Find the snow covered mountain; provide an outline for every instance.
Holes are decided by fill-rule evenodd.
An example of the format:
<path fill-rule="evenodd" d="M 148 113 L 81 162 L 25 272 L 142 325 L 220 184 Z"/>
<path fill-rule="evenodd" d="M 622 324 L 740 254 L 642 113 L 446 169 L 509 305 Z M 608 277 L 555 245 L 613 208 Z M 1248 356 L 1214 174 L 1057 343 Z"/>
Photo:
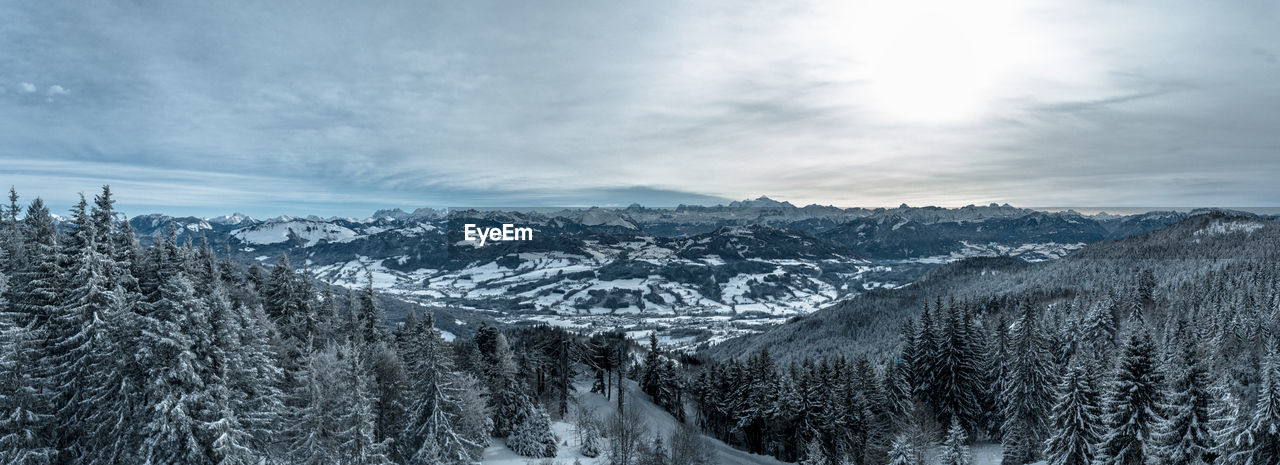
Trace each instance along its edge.
<path fill-rule="evenodd" d="M 207 219 L 208 222 L 212 224 L 233 225 L 239 225 L 243 223 L 252 223 L 257 222 L 252 217 L 239 213 L 232 213 L 234 214 L 220 216 Z"/>
<path fill-rule="evenodd" d="M 337 243 L 348 242 L 358 237 L 357 233 L 351 229 L 338 224 L 323 221 L 290 219 L 286 221 L 277 221 L 254 224 L 246 227 L 237 229 L 232 232 L 232 237 L 245 245 L 262 245 L 284 243 L 295 243 L 305 247 L 313 246 L 322 242 L 329 243 Z"/>

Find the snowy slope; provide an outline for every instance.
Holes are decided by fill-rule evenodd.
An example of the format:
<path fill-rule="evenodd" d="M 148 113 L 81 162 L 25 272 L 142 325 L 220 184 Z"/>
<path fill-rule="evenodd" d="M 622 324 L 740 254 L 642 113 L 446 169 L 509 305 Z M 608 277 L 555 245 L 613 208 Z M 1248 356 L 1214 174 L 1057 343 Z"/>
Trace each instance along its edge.
<path fill-rule="evenodd" d="M 257 224 L 233 231 L 232 236 L 246 244 L 260 245 L 277 244 L 292 241 L 300 241 L 307 247 L 313 246 L 321 242 L 338 243 L 349 242 L 360 236 L 354 231 L 345 227 L 327 222 L 308 220 L 289 219 L 285 221 L 276 221 Z"/>
<path fill-rule="evenodd" d="M 678 425 L 677 419 L 652 403 L 647 396 L 641 392 L 634 381 L 626 380 L 626 404 L 631 408 L 637 408 L 650 435 L 661 435 L 665 442 Z M 569 465 L 576 459 L 585 465 L 602 465 L 608 463 L 606 457 L 589 458 L 582 456 L 574 425 L 565 421 L 555 421 L 552 428 L 561 444 L 552 464 Z M 719 463 L 727 465 L 780 465 L 784 463 L 771 457 L 756 455 L 730 447 L 722 442 L 711 438 L 707 438 L 719 458 Z M 505 440 L 495 438 L 484 452 L 482 463 L 486 465 L 526 465 L 530 463 L 541 464 L 540 460 L 518 456 L 505 446 Z M 602 416 L 616 410 L 616 401 L 607 399 L 599 394 L 587 392 L 589 385 L 579 384 L 579 391 L 574 397 L 575 408 L 583 408 Z"/>

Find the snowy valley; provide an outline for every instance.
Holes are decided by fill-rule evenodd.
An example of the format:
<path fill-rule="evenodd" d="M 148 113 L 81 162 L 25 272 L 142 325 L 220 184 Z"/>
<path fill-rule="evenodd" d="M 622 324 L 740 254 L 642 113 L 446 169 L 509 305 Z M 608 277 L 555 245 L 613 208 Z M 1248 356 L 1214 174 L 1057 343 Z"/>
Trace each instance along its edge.
<path fill-rule="evenodd" d="M 179 240 L 208 240 L 215 250 L 225 250 L 243 263 L 274 265 L 282 255 L 322 281 L 354 289 L 371 282 L 382 294 L 429 308 L 449 308 L 507 324 L 551 324 L 588 332 L 621 328 L 637 334 L 658 330 L 664 344 L 690 349 L 758 331 L 869 291 L 905 286 L 935 267 L 974 256 L 1007 256 L 1030 262 L 1058 259 L 1093 241 L 1143 233 L 1187 217 L 1188 213 L 1166 212 L 1126 216 L 1047 213 L 995 204 L 954 209 L 903 206 L 892 209 L 847 209 L 817 206 L 798 207 L 763 197 L 716 207 L 590 209 L 520 212 L 430 209 L 379 211 L 367 219 L 280 217 L 261 221 L 238 214 L 206 219 L 145 215 L 129 221 L 147 239 L 166 232 L 169 223 L 177 227 Z M 534 247 L 477 249 L 460 254 L 450 248 L 451 223 L 517 221 L 533 225 L 542 237 Z"/>

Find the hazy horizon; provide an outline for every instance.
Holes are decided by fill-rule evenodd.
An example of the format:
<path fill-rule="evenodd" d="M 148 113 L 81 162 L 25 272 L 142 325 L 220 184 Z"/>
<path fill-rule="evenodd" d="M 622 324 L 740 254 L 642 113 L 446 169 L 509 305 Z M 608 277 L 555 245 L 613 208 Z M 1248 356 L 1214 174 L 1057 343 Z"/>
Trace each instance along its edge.
<path fill-rule="evenodd" d="M 514 211 L 551 213 L 566 210 L 577 210 L 595 208 L 622 210 L 634 205 L 652 209 L 675 209 L 681 206 L 694 207 L 708 207 L 727 206 L 734 202 L 758 200 L 764 198 L 778 202 L 787 202 L 798 208 L 810 206 L 873 210 L 880 209 L 889 210 L 902 207 L 922 208 L 927 207 L 953 209 L 976 206 L 981 207 L 996 205 L 1053 213 L 1071 210 L 1084 215 L 1092 216 L 1104 213 L 1123 216 L 1158 211 L 1170 211 L 1187 212 L 1200 209 L 1214 209 L 1244 211 L 1260 215 L 1280 215 L 1280 207 L 1260 206 L 1249 206 L 1239 207 L 1215 205 L 1191 206 L 1087 206 L 1070 207 L 1056 206 L 1051 207 L 1019 205 L 1007 202 L 993 202 L 959 205 L 913 205 L 902 203 L 895 205 L 862 205 L 798 204 L 783 198 L 764 195 L 757 197 L 703 204 L 649 205 L 638 202 L 622 205 L 617 204 L 516 206 L 510 205 L 391 205 L 353 214 L 341 214 L 310 211 L 279 211 L 252 213 L 256 209 L 231 206 L 210 212 L 192 212 L 170 207 L 151 210 L 117 202 L 116 210 L 130 217 L 158 214 L 174 217 L 195 217 L 205 219 L 240 214 L 259 220 L 283 217 L 305 218 L 310 217 L 368 219 L 377 211 L 399 209 L 408 213 L 420 208 L 440 210 L 454 210 L 477 209 L 484 211 Z M 53 214 L 64 217 L 74 204 L 60 205 L 49 203 L 46 199 L 45 204 Z M 36 195 L 28 196 L 19 191 L 19 204 L 25 207 Z M 90 202 L 101 190 L 83 193 Z M 113 197 L 118 199 L 120 195 L 118 189 L 112 188 Z"/>

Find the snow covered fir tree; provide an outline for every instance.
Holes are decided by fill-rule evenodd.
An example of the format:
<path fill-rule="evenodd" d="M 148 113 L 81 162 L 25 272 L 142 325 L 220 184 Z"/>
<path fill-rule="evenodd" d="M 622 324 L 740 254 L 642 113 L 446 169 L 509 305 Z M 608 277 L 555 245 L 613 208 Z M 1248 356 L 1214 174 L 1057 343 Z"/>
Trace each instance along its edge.
<path fill-rule="evenodd" d="M 556 326 L 482 322 L 465 338 L 438 331 L 435 310 L 420 307 L 391 322 L 371 275 L 357 288 L 336 287 L 314 277 L 301 257 L 282 256 L 271 265 L 241 260 L 201 240 L 183 240 L 174 226 L 142 241 L 114 207 L 108 187 L 57 217 L 38 198 L 23 207 L 12 191 L 0 222 L 0 464 L 468 464 L 489 461 L 485 450 L 518 453 L 520 463 L 698 465 L 718 463 L 893 464 L 1123 465 L 1280 464 L 1280 261 L 1280 226 L 1255 218 L 1246 232 L 1203 233 L 1243 219 L 1223 213 L 1202 214 L 1147 235 L 1096 244 L 1051 263 L 1029 264 L 1006 258 L 967 259 L 937 269 L 906 288 L 874 291 L 751 337 L 691 351 L 670 349 L 653 331 L 570 331 Z M 843 340 L 838 351 L 816 338 Z"/>
<path fill-rule="evenodd" d="M 117 220 L 109 188 L 89 203 L 82 200 L 67 220 L 58 223 L 38 198 L 21 212 L 15 193 L 4 213 L 2 265 L 4 287 L 2 399 L 4 415 L 0 425 L 0 462 L 15 464 L 65 463 L 236 464 L 287 463 L 325 464 L 472 463 L 488 441 L 490 420 L 483 399 L 459 391 L 475 376 L 452 365 L 453 352 L 426 323 L 391 330 L 382 320 L 368 289 L 352 294 L 323 288 L 283 260 L 270 272 L 245 269 L 218 257 L 209 247 L 175 243 L 175 231 L 160 237 L 149 248 L 141 248 L 128 225 Z"/>

